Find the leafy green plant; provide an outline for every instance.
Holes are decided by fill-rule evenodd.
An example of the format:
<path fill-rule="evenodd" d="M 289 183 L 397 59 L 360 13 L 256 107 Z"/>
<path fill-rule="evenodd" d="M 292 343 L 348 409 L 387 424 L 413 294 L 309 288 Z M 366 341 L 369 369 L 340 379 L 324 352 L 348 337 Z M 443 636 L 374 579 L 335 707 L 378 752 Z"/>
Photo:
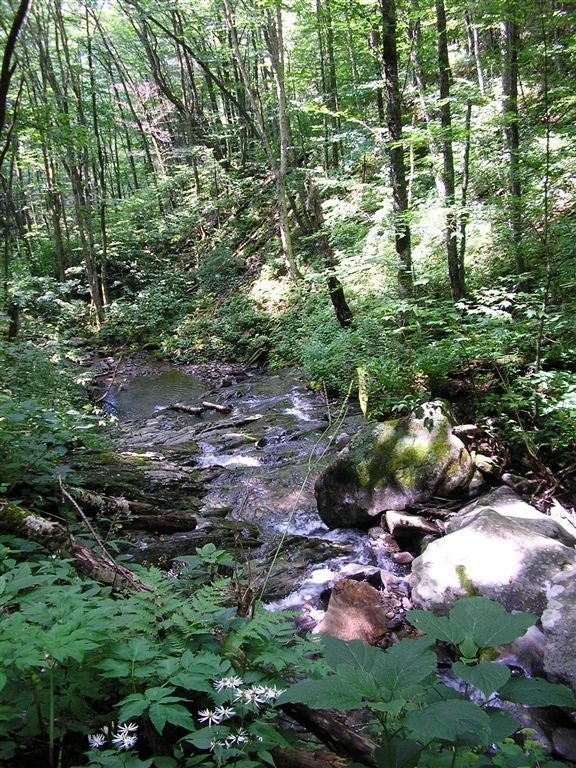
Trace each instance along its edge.
<path fill-rule="evenodd" d="M 511 642 L 535 622 L 536 618 L 528 614 L 510 615 L 497 603 L 482 597 L 469 597 L 456 601 L 448 617 L 438 617 L 423 611 L 410 611 L 407 618 L 425 635 L 416 639 L 406 638 L 383 652 L 357 641 L 345 642 L 326 635 L 322 639 L 325 660 L 329 666 L 329 673 L 293 685 L 280 698 L 281 703 L 301 702 L 312 708 L 329 708 L 341 710 L 368 709 L 373 716 L 372 731 L 381 743 L 375 754 L 377 766 L 404 768 L 433 765 L 467 766 L 481 755 L 483 765 L 501 765 L 500 756 L 511 748 L 506 740 L 521 728 L 510 714 L 498 706 L 495 697 L 524 704 L 574 706 L 576 699 L 569 688 L 538 679 L 512 679 L 508 667 L 485 659 L 486 653 L 497 645 Z M 451 671 L 461 682 L 462 692 L 439 679 L 434 644 L 438 640 L 456 647 L 459 657 Z M 523 765 L 556 765 L 525 747 L 522 751 Z M 475 704 L 466 697 L 467 688 L 472 688 L 481 695 Z M 488 747 L 496 743 L 505 745 L 494 757 L 488 753 Z"/>
<path fill-rule="evenodd" d="M 53 495 L 57 477 L 65 475 L 68 469 L 66 458 L 72 448 L 97 443 L 99 439 L 90 435 L 102 420 L 80 397 L 78 387 L 74 382 L 66 361 L 60 360 L 56 351 L 53 360 L 44 352 L 26 343 L 0 343 L 0 365 L 4 373 L 0 394 L 0 494 L 11 494 L 14 490 L 46 500 Z"/>
<path fill-rule="evenodd" d="M 79 578 L 69 563 L 56 560 L 43 561 L 26 542 L 1 540 L 0 603 L 3 618 L 0 630 L 4 664 L 0 679 L 3 703 L 0 709 L 0 760 L 25 760 L 30 756 L 49 765 L 72 765 L 86 749 L 89 765 L 146 766 L 139 756 L 154 752 L 156 765 L 242 764 L 263 764 L 252 760 L 270 762 L 269 749 L 287 740 L 273 726 L 275 700 L 281 691 L 282 677 L 303 664 L 312 646 L 305 640 L 294 637 L 290 615 L 257 609 L 253 617 L 238 616 L 231 602 L 231 580 L 218 574 L 218 567 L 229 568 L 229 555 L 211 546 L 201 548 L 180 567 L 176 577 L 153 568 L 142 573 L 150 591 L 114 595 L 109 589 Z"/>

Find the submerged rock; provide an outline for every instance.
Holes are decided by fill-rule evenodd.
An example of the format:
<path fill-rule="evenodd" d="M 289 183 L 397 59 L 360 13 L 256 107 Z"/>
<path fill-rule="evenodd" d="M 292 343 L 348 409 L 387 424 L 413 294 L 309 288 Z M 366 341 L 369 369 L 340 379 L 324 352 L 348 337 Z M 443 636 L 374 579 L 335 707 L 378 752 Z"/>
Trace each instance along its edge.
<path fill-rule="evenodd" d="M 315 490 L 318 512 L 324 523 L 330 527 L 366 527 L 374 524 L 373 518 L 386 510 L 401 510 L 437 495 L 446 497 L 463 493 L 471 495 L 471 489 L 481 480 L 470 455 L 461 440 L 452 433 L 450 417 L 443 404 L 435 401 L 420 407 L 407 417 L 364 427 L 330 466 L 325 469 L 316 481 Z"/>

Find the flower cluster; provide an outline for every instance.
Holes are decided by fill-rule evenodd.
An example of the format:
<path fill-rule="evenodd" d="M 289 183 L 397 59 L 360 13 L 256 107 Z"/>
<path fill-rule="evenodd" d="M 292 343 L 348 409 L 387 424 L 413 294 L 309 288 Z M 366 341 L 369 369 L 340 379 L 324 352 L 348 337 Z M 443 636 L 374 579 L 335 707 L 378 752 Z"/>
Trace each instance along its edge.
<path fill-rule="evenodd" d="M 114 723 L 111 728 L 105 726 L 98 732 L 88 736 L 88 742 L 91 749 L 98 749 L 103 747 L 110 743 L 119 750 L 127 750 L 132 748 L 137 742 L 137 737 L 136 733 L 138 728 L 137 724 L 131 722 L 119 725 L 114 732 Z"/>
<path fill-rule="evenodd" d="M 236 745 L 241 746 L 249 741 L 249 733 L 244 729 L 240 728 L 237 732 L 228 734 L 224 739 L 212 739 L 210 743 L 210 751 L 213 751 L 217 747 L 221 747 L 228 749 Z M 258 737 L 261 742 L 263 737 Z"/>

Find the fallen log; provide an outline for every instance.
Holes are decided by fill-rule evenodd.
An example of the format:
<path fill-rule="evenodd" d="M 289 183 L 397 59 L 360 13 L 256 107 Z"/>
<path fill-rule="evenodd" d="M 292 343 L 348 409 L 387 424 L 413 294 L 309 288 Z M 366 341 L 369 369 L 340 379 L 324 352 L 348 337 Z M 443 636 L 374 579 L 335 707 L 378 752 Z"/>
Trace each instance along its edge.
<path fill-rule="evenodd" d="M 330 749 L 341 755 L 349 757 L 357 763 L 373 768 L 377 765 L 374 755 L 377 745 L 370 740 L 354 731 L 345 723 L 343 719 L 324 710 L 313 710 L 301 704 L 285 704 L 281 707 L 284 712 L 314 735 Z"/>
<path fill-rule="evenodd" d="M 334 753 L 324 749 L 315 749 L 279 748 L 273 751 L 276 768 L 344 768 L 351 763 Z"/>
<path fill-rule="evenodd" d="M 232 412 L 233 407 L 228 405 L 223 405 L 207 401 L 203 401 L 202 404 L 203 408 L 210 410 L 214 410 L 223 413 L 227 414 Z"/>
<path fill-rule="evenodd" d="M 37 542 L 53 553 L 72 558 L 77 568 L 88 576 L 115 589 L 133 589 L 139 591 L 147 591 L 151 589 L 133 573 L 113 560 L 106 551 L 100 554 L 78 541 L 58 522 L 49 520 L 6 499 L 0 499 L 0 531 L 16 535 Z"/>
<path fill-rule="evenodd" d="M 202 414 L 204 410 L 205 410 L 203 406 L 190 406 L 180 403 L 174 403 L 166 406 L 166 410 L 173 410 L 182 412 L 198 416 Z"/>

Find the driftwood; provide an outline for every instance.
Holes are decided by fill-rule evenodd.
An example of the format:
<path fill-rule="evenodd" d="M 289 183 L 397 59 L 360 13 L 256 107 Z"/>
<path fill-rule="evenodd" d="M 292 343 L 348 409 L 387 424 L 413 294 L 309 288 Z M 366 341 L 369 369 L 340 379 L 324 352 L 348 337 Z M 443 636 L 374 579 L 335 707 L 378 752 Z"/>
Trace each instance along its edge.
<path fill-rule="evenodd" d="M 233 409 L 232 406 L 218 404 L 207 401 L 203 401 L 202 404 L 203 407 L 208 410 L 214 410 L 226 414 L 231 413 Z"/>
<path fill-rule="evenodd" d="M 191 406 L 181 403 L 176 403 L 166 406 L 166 410 L 173 410 L 199 416 L 206 410 L 213 410 L 222 413 L 227 414 L 231 413 L 233 409 L 232 406 L 214 403 L 207 401 L 203 401 L 201 406 Z"/>
<path fill-rule="evenodd" d="M 325 745 L 339 754 L 350 758 L 357 763 L 373 768 L 376 764 L 374 753 L 377 746 L 374 742 L 357 733 L 347 726 L 342 719 L 324 710 L 313 710 L 301 704 L 286 704 L 281 706 L 284 712 L 314 735 Z"/>
<path fill-rule="evenodd" d="M 5 499 L 0 499 L 0 531 L 16 535 L 37 542 L 50 551 L 72 559 L 78 569 L 97 581 L 110 585 L 115 589 L 133 589 L 139 591 L 145 591 L 149 589 L 137 576 L 127 569 L 115 562 L 105 549 L 97 536 L 96 540 L 103 551 L 99 554 L 87 546 L 77 541 L 62 524 L 44 518 Z"/>
<path fill-rule="evenodd" d="M 173 410 L 199 416 L 203 413 L 204 409 L 202 406 L 190 406 L 180 403 L 174 403 L 166 406 L 166 410 Z"/>

